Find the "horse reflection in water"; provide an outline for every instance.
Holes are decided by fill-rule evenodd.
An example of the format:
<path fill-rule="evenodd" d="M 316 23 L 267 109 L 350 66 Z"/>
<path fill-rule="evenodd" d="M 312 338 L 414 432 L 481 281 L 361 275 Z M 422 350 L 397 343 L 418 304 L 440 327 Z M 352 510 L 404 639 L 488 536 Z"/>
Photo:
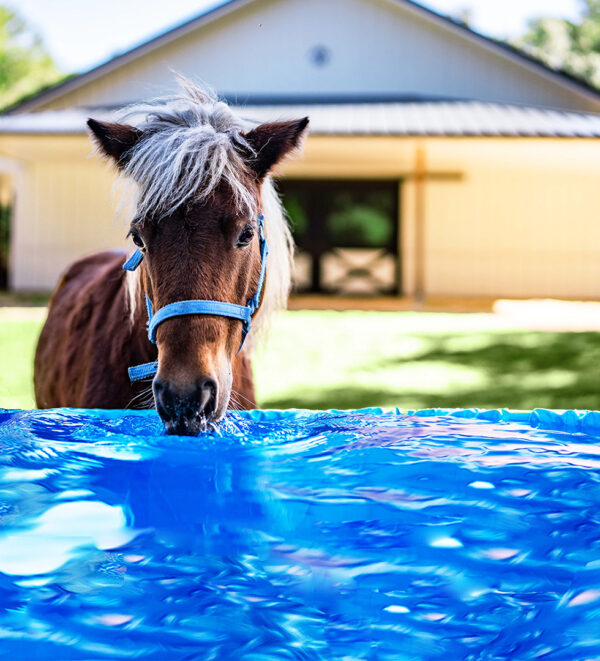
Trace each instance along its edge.
<path fill-rule="evenodd" d="M 192 435 L 221 420 L 229 408 L 255 408 L 255 400 L 250 355 L 256 338 L 274 310 L 285 306 L 290 284 L 292 244 L 282 208 L 269 175 L 272 168 L 301 144 L 309 119 L 251 125 L 235 115 L 229 107 L 188 82 L 182 81 L 183 92 L 176 98 L 128 108 L 116 124 L 89 119 L 88 125 L 101 153 L 113 161 L 123 176 L 137 186 L 137 207 L 128 232 L 140 252 L 140 267 L 130 273 L 122 270 L 124 259 L 121 253 L 105 252 L 80 260 L 67 269 L 53 295 L 35 357 L 35 393 L 38 407 L 125 408 L 129 406 L 156 407 L 168 433 Z M 154 345 L 146 334 L 147 313 L 181 301 L 223 302 L 238 310 L 255 296 L 258 307 L 252 318 L 253 332 L 244 344 L 246 326 L 237 318 L 206 312 L 170 317 L 157 327 Z M 157 360 L 157 372 L 152 383 L 130 383 L 127 366 Z M 261 297 L 261 218 L 270 256 Z"/>

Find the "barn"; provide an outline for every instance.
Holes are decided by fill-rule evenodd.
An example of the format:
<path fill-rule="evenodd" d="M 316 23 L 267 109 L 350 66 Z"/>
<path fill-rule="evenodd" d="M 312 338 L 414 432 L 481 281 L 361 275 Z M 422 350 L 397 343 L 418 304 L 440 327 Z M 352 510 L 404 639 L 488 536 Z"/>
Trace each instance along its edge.
<path fill-rule="evenodd" d="M 68 262 L 94 250 L 125 246 L 123 223 L 115 218 L 112 170 L 93 156 L 85 125 L 86 117 L 108 118 L 117 106 L 174 92 L 173 70 L 213 87 L 245 116 L 256 121 L 311 116 L 311 131 L 302 159 L 283 166 L 279 186 L 292 221 L 298 247 L 295 278 L 298 290 L 343 295 L 599 298 L 600 288 L 600 227 L 598 205 L 600 173 L 600 94 L 581 82 L 550 69 L 516 51 L 407 0 L 231 0 L 101 65 L 28 99 L 0 117 L 0 204 L 12 210 L 8 267 L 9 287 L 15 291 L 49 291 Z"/>

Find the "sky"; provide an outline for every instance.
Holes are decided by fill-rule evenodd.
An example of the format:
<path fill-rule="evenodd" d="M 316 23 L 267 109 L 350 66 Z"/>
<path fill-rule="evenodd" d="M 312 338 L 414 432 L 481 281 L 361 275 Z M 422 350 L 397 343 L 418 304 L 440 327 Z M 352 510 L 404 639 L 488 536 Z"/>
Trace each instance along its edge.
<path fill-rule="evenodd" d="M 219 0 L 160 0 L 5 0 L 4 4 L 8 4 L 18 11 L 42 37 L 48 50 L 62 72 L 71 73 L 84 71 L 168 29 L 216 5 L 221 4 Z M 469 12 L 471 27 L 487 35 L 499 38 L 517 37 L 526 30 L 527 21 L 540 15 L 574 19 L 579 16 L 581 0 L 423 0 L 422 4 L 442 14 L 457 15 L 465 9 Z"/>

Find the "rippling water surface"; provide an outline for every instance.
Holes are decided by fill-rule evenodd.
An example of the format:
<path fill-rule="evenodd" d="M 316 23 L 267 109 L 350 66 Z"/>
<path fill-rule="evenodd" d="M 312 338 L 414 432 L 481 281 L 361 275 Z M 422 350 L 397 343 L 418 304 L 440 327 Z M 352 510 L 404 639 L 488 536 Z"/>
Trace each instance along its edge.
<path fill-rule="evenodd" d="M 600 659 L 600 425 L 575 423 L 560 430 L 536 419 L 533 426 L 490 413 L 400 415 L 373 410 L 358 412 L 233 413 L 218 433 L 192 438 L 165 437 L 155 412 L 61 411 L 0 413 L 0 659 L 230 659 L 254 661 L 273 659 L 445 659 Z"/>

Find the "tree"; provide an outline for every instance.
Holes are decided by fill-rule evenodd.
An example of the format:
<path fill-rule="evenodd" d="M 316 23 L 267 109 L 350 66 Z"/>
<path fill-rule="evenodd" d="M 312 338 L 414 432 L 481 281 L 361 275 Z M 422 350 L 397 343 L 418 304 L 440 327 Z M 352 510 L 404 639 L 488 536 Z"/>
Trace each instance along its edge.
<path fill-rule="evenodd" d="M 514 44 L 551 67 L 561 70 L 581 78 L 593 86 L 600 88 L 600 0 L 581 0 L 582 4 L 581 20 L 577 22 L 553 18 L 539 18 L 530 22 L 528 32 Z"/>
<path fill-rule="evenodd" d="M 43 87 L 57 82 L 61 76 L 51 58 L 47 52 L 40 37 L 28 27 L 22 18 L 10 8 L 0 7 L 0 109 L 5 108 L 13 104 L 23 97 L 33 93 Z"/>

